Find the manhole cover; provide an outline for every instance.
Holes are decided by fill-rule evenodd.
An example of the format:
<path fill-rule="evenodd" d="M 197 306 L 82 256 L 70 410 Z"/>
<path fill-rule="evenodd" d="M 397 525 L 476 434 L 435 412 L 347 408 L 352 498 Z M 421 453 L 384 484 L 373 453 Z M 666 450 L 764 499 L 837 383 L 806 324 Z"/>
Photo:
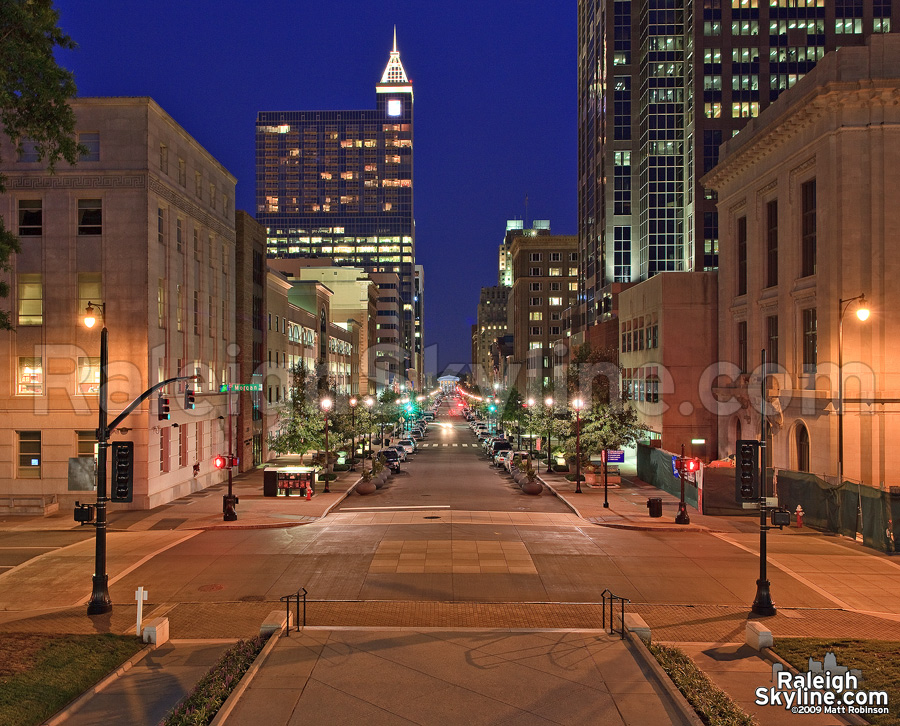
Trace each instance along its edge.
<path fill-rule="evenodd" d="M 239 598 L 240 601 L 247 602 L 260 602 L 264 601 L 264 597 L 260 595 L 247 595 Z"/>
<path fill-rule="evenodd" d="M 442 518 L 439 516 L 431 515 L 429 516 L 425 516 L 424 519 L 430 519 L 434 520 Z"/>
<path fill-rule="evenodd" d="M 224 585 L 220 584 L 209 584 L 198 587 L 198 591 L 203 592 L 209 592 L 216 591 L 224 589 Z"/>

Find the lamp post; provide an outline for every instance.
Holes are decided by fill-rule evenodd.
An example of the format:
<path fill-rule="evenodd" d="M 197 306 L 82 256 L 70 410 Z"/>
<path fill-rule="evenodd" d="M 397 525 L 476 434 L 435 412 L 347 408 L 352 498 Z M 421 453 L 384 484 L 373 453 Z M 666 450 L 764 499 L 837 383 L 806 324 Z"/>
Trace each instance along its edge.
<path fill-rule="evenodd" d="M 583 407 L 583 401 L 579 398 L 577 398 L 571 403 L 576 413 L 576 482 L 575 493 L 582 493 L 581 486 L 581 458 L 580 435 L 580 411 Z"/>
<path fill-rule="evenodd" d="M 867 321 L 870 312 L 864 294 L 850 298 L 839 300 L 839 340 L 838 361 L 839 383 L 838 432 L 838 485 L 842 484 L 844 479 L 843 462 L 843 380 L 844 376 L 843 369 L 843 320 L 846 312 L 852 302 L 858 301 L 857 316 L 860 321 Z"/>
<path fill-rule="evenodd" d="M 352 439 L 350 463 L 351 469 L 353 468 L 355 455 L 355 412 L 358 401 L 354 396 L 349 399 L 349 404 L 351 411 L 351 421 Z"/>
<path fill-rule="evenodd" d="M 323 398 L 319 404 L 324 413 L 325 461 L 325 472 L 323 493 L 330 493 L 329 482 L 329 459 L 330 459 L 328 443 L 328 413 L 332 406 L 332 400 L 328 398 Z"/>
<path fill-rule="evenodd" d="M 535 402 L 533 398 L 528 398 L 526 402 L 525 403 L 526 407 L 531 408 L 535 405 Z M 532 437 L 531 446 L 529 447 L 529 451 L 531 451 L 533 447 L 534 443 L 533 439 L 534 437 L 532 433 Z"/>
<path fill-rule="evenodd" d="M 547 397 L 544 402 L 549 409 L 548 416 L 548 426 L 547 449 L 547 474 L 551 473 L 551 448 L 550 444 L 551 434 L 552 417 L 554 401 L 552 397 Z"/>
<path fill-rule="evenodd" d="M 374 400 L 371 396 L 367 396 L 364 402 L 368 410 L 369 414 L 368 422 L 369 434 L 369 439 L 368 446 L 369 452 L 371 452 L 372 446 L 372 429 L 371 410 L 374 404 Z M 374 458 L 372 461 L 371 467 L 375 466 L 374 465 Z"/>
<path fill-rule="evenodd" d="M 105 322 L 105 303 L 89 303 L 85 311 L 84 323 L 87 328 L 92 328 L 96 322 L 94 307 L 98 308 L 103 321 L 100 343 L 100 376 L 98 396 L 98 427 L 96 433 L 98 448 L 97 492 L 95 523 L 96 534 L 95 551 L 95 570 L 92 580 L 93 586 L 87 612 L 91 615 L 109 613 L 112 609 L 108 586 L 108 576 L 106 570 L 107 498 L 107 453 L 109 433 L 107 426 L 108 338 L 108 332 Z"/>

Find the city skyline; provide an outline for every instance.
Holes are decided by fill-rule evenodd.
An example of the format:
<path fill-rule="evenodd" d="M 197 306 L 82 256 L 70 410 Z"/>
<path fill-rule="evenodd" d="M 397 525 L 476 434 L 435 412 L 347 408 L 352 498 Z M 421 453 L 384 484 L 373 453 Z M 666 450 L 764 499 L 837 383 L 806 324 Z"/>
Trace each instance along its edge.
<path fill-rule="evenodd" d="M 573 234 L 576 229 L 576 12 L 548 14 L 540 4 L 521 6 L 513 15 L 499 2 L 477 5 L 477 22 L 473 21 L 474 3 L 436 10 L 393 1 L 372 7 L 354 0 L 337 6 L 299 9 L 289 2 L 275 3 L 264 16 L 242 7 L 212 10 L 208 2 L 184 6 L 166 1 L 156 5 L 153 16 L 109 1 L 93 7 L 117 33 L 96 35 L 85 14 L 60 6 L 60 25 L 79 45 L 78 50 L 59 52 L 58 61 L 74 72 L 80 96 L 151 96 L 238 178 L 236 207 L 255 215 L 254 126 L 257 113 L 266 110 L 370 108 L 373 86 L 380 79 L 396 25 L 398 50 L 416 90 L 417 139 L 416 256 L 428 277 L 424 332 L 426 347 L 438 343 L 438 367 L 469 362 L 474 307 L 440 304 L 447 300 L 476 300 L 481 286 L 494 281 L 497 249 L 507 218 L 550 219 L 555 232 Z M 299 27 L 298 42 L 290 43 L 290 29 Z M 303 28 L 315 26 L 319 32 L 305 35 Z"/>

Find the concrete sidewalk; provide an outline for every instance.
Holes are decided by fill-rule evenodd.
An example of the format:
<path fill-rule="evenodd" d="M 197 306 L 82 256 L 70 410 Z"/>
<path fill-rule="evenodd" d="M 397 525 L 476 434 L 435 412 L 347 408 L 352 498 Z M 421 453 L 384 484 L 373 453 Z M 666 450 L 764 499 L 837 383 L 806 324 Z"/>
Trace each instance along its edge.
<path fill-rule="evenodd" d="M 280 638 L 225 722 L 234 725 L 265 723 L 269 726 L 362 723 L 376 725 L 415 724 L 456 725 L 590 724 L 603 723 L 612 726 L 689 723 L 628 642 L 600 631 L 402 630 L 309 629 Z"/>

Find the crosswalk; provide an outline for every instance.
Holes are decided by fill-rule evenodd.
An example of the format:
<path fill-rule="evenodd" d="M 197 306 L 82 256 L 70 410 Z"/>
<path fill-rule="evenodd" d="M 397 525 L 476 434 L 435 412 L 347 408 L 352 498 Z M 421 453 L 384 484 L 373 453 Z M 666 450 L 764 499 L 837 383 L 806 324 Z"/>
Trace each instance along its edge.
<path fill-rule="evenodd" d="M 464 443 L 430 443 L 427 442 L 418 444 L 418 448 L 425 448 L 432 447 L 430 448 L 451 447 L 463 447 L 463 448 L 471 446 L 473 448 L 478 448 L 479 445 L 474 443 L 470 444 Z"/>

